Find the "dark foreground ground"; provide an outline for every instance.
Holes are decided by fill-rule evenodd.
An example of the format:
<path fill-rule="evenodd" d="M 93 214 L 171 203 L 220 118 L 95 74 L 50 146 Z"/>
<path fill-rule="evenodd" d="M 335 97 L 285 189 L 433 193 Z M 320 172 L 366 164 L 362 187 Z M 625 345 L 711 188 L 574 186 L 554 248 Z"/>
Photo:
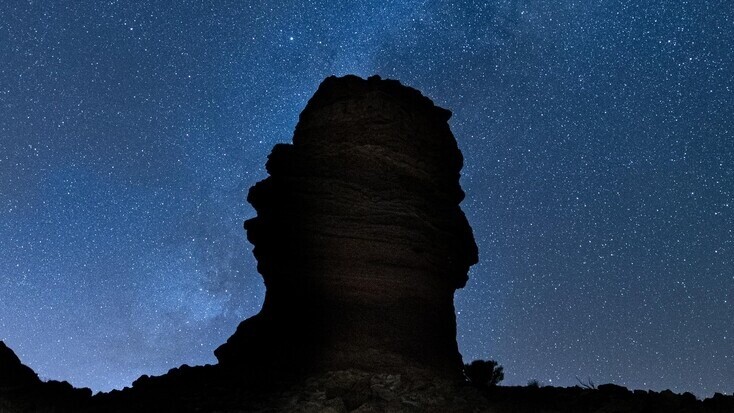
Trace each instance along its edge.
<path fill-rule="evenodd" d="M 286 382 L 266 381 L 258 376 L 235 375 L 217 366 L 179 367 L 159 377 L 143 376 L 134 382 L 131 388 L 93 395 L 90 389 L 76 389 L 66 382 L 40 380 L 35 372 L 23 364 L 13 352 L 0 341 L 0 413 L 25 412 L 305 412 L 341 413 L 396 412 L 520 412 L 547 413 L 562 412 L 585 413 L 637 412 L 642 413 L 713 412 L 734 413 L 734 396 L 716 395 L 703 401 L 688 393 L 680 395 L 669 392 L 633 391 L 611 384 L 602 385 L 595 389 L 577 387 L 567 388 L 543 387 L 491 387 L 479 389 L 469 384 L 438 379 L 422 370 L 404 371 L 399 374 L 377 374 L 353 369 L 328 372 L 307 378 Z"/>
<path fill-rule="evenodd" d="M 132 388 L 92 396 L 90 389 L 75 389 L 67 383 L 51 382 L 0 388 L 0 413 L 19 412 L 323 412 L 332 413 L 355 412 L 548 412 L 641 412 L 675 413 L 680 412 L 734 412 L 734 396 L 717 395 L 701 401 L 689 393 L 680 395 L 667 391 L 660 392 L 632 391 L 612 384 L 602 385 L 597 389 L 541 387 L 496 387 L 480 390 L 468 384 L 456 384 L 433 379 L 416 379 L 406 375 L 374 374 L 353 370 L 330 372 L 290 385 L 264 387 L 252 382 L 248 386 L 234 384 L 232 378 L 220 374 L 215 366 L 176 368 L 164 376 L 151 378 L 145 376 L 135 382 Z"/>

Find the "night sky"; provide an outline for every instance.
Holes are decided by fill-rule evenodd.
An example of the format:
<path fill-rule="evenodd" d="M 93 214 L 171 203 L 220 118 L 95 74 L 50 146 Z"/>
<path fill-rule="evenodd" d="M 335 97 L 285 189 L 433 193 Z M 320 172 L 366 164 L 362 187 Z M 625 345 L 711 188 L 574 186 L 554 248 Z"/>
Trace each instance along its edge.
<path fill-rule="evenodd" d="M 576 378 L 643 389 L 691 391 L 700 396 L 734 392 L 734 9 L 729 1 L 434 1 L 200 1 L 5 1 L 0 1 L 0 337 L 43 377 L 101 390 L 124 387 L 142 374 L 160 374 L 177 365 L 214 363 L 213 350 L 233 333 L 239 321 L 259 311 L 265 291 L 241 223 L 255 213 L 245 200 L 248 187 L 265 177 L 264 162 L 274 143 L 290 141 L 300 111 L 325 76 L 351 74 L 399 79 L 455 113 L 450 124 L 466 159 L 461 182 L 468 196 L 463 204 L 480 250 L 480 263 L 472 268 L 468 285 L 456 295 L 459 345 L 465 360 L 493 358 L 506 368 L 506 384 L 577 384 Z"/>

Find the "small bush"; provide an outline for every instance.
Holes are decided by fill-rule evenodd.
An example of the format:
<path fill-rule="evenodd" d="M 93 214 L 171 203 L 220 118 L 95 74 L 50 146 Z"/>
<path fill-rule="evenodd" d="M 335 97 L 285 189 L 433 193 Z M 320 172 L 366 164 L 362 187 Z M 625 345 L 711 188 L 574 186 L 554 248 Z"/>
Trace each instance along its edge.
<path fill-rule="evenodd" d="M 466 376 L 474 386 L 481 388 L 495 386 L 504 379 L 503 367 L 498 365 L 497 361 L 491 360 L 475 360 L 468 364 L 464 364 L 464 372 Z"/>

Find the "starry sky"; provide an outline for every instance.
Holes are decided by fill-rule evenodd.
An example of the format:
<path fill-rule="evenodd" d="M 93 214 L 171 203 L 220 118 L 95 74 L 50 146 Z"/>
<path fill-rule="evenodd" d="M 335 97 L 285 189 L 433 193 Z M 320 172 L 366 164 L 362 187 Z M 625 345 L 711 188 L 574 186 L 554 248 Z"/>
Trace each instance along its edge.
<path fill-rule="evenodd" d="M 579 379 L 644 389 L 690 391 L 700 396 L 734 392 L 734 10 L 728 1 L 398 1 L 111 1 L 3 0 L 0 11 L 0 337 L 43 377 L 103 391 L 126 386 L 142 374 L 160 374 L 177 365 L 215 363 L 212 351 L 232 334 L 239 321 L 259 311 L 265 292 L 241 224 L 255 212 L 244 200 L 249 187 L 265 176 L 265 158 L 275 143 L 289 141 L 299 113 L 322 79 L 335 73 L 397 78 L 455 113 L 450 124 L 466 159 L 461 183 L 468 195 L 463 205 L 480 249 L 480 263 L 472 268 L 468 285 L 456 295 L 459 346 L 466 360 L 493 358 L 505 367 L 507 384 L 575 385 Z"/>

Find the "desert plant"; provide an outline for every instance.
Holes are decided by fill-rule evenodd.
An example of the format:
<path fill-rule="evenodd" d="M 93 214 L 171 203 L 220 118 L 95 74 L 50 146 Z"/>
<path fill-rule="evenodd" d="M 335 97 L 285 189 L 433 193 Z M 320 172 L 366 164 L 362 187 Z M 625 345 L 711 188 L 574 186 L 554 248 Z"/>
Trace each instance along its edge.
<path fill-rule="evenodd" d="M 480 388 L 484 388 L 496 385 L 504 379 L 503 367 L 498 365 L 497 361 L 491 360 L 475 360 L 468 364 L 464 364 L 464 371 L 465 375 L 473 385 Z"/>
<path fill-rule="evenodd" d="M 590 377 L 587 377 L 587 381 L 585 382 L 581 380 L 577 375 L 576 379 L 578 383 L 579 383 L 581 387 L 587 389 L 592 390 L 596 389 L 596 385 L 595 384 Z"/>

